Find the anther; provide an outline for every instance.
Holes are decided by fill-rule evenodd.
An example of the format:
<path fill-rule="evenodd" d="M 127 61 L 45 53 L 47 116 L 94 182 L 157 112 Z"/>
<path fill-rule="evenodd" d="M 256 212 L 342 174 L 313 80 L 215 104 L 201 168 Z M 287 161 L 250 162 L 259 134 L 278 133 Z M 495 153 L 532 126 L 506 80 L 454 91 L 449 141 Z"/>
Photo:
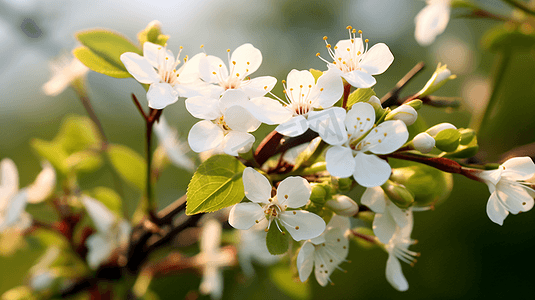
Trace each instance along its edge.
<path fill-rule="evenodd" d="M 320 55 L 319 51 L 316 55 L 318 58 Z"/>
<path fill-rule="evenodd" d="M 200 46 L 201 50 L 204 46 L 204 44 L 201 44 Z"/>
<path fill-rule="evenodd" d="M 227 52 L 230 52 L 230 49 L 227 49 Z"/>
<path fill-rule="evenodd" d="M 369 41 L 369 39 L 365 39 L 365 43 L 368 43 Z"/>
<path fill-rule="evenodd" d="M 347 26 L 346 29 L 350 30 L 351 28 L 352 30 L 352 26 Z"/>
<path fill-rule="evenodd" d="M 359 30 L 358 33 L 361 34 L 363 33 L 362 30 Z"/>
<path fill-rule="evenodd" d="M 299 226 L 296 226 L 295 229 L 298 230 L 299 230 Z"/>
<path fill-rule="evenodd" d="M 236 65 L 236 62 L 234 61 L 231 62 L 233 63 L 231 64 Z"/>
<path fill-rule="evenodd" d="M 328 38 L 329 37 L 325 36 L 324 35 L 323 40 L 327 40 Z"/>

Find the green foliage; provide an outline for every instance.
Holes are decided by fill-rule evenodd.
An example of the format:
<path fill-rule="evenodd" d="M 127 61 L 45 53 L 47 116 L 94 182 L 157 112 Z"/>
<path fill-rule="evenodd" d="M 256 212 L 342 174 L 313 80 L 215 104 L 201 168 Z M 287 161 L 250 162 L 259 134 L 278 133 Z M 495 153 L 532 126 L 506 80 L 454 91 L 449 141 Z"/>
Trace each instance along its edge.
<path fill-rule="evenodd" d="M 281 225 L 282 233 L 278 228 L 276 224 L 273 223 L 276 221 L 273 221 L 266 236 L 266 243 L 268 250 L 272 255 L 276 255 L 283 254 L 288 251 L 289 245 L 290 240 L 288 232 Z"/>
<path fill-rule="evenodd" d="M 481 40 L 482 47 L 488 50 L 495 51 L 510 51 L 513 44 L 516 49 L 531 49 L 535 43 L 535 34 L 526 34 L 521 30 L 521 26 L 513 25 L 510 23 L 500 23 L 500 24 L 486 32 L 483 36 Z"/>
<path fill-rule="evenodd" d="M 69 116 L 63 122 L 58 133 L 52 141 L 46 141 L 39 139 L 32 139 L 31 145 L 38 155 L 47 160 L 59 171 L 64 174 L 81 171 L 84 172 L 90 172 L 99 168 L 102 162 L 98 152 L 96 151 L 100 145 L 100 138 L 94 125 L 89 118 L 80 116 Z"/>
<path fill-rule="evenodd" d="M 139 32 L 137 36 L 140 43 L 142 46 L 145 42 L 149 42 L 163 46 L 165 46 L 167 41 L 170 37 L 167 35 L 162 34 L 161 29 L 160 23 L 156 21 L 153 22 L 149 23 L 146 28 Z"/>
<path fill-rule="evenodd" d="M 461 133 L 460 143 L 456 150 L 450 153 L 448 153 L 443 157 L 452 158 L 468 158 L 473 156 L 477 154 L 479 147 L 477 142 L 477 138 L 474 130 L 470 129 L 459 129 L 460 135 Z"/>
<path fill-rule="evenodd" d="M 435 143 L 436 148 L 446 152 L 451 152 L 455 151 L 458 147 L 460 143 L 461 133 L 456 129 L 446 129 L 441 131 L 436 135 L 435 139 L 436 145 Z"/>
<path fill-rule="evenodd" d="M 387 179 L 387 182 L 381 186 L 385 193 L 392 202 L 397 206 L 403 209 L 405 209 L 409 207 L 413 204 L 414 200 L 414 194 L 403 185 Z"/>
<path fill-rule="evenodd" d="M 358 88 L 348 96 L 347 107 L 348 111 L 355 103 L 361 102 L 365 102 L 369 101 L 372 96 L 376 96 L 376 94 L 373 90 L 372 88 Z"/>
<path fill-rule="evenodd" d="M 113 167 L 123 180 L 124 180 L 141 191 L 145 191 L 146 179 L 146 172 L 147 168 L 145 160 L 135 151 L 123 145 L 109 145 L 107 149 L 107 154 Z"/>
<path fill-rule="evenodd" d="M 311 293 L 310 287 L 308 284 L 304 284 L 299 281 L 295 280 L 287 265 L 278 265 L 271 268 L 269 273 L 271 281 L 282 291 L 294 299 L 310 299 Z"/>
<path fill-rule="evenodd" d="M 101 29 L 94 29 L 76 33 L 76 37 L 83 46 L 74 50 L 74 54 L 78 59 L 93 71 L 117 78 L 126 78 L 130 76 L 120 59 L 120 55 L 126 52 L 132 52 L 142 54 L 141 50 L 126 38 L 118 33 L 109 30 Z"/>
<path fill-rule="evenodd" d="M 239 203 L 245 195 L 242 178 L 242 174 L 245 167 L 239 160 L 234 157 L 227 155 L 215 155 L 210 158 L 201 164 L 193 176 L 188 186 L 186 214 L 191 215 L 203 212 L 211 212 Z"/>
<path fill-rule="evenodd" d="M 119 216 L 122 216 L 123 211 L 122 210 L 122 202 L 120 196 L 112 189 L 105 187 L 96 187 L 91 191 L 90 196 L 98 200 L 104 204 L 109 210 L 113 212 Z"/>

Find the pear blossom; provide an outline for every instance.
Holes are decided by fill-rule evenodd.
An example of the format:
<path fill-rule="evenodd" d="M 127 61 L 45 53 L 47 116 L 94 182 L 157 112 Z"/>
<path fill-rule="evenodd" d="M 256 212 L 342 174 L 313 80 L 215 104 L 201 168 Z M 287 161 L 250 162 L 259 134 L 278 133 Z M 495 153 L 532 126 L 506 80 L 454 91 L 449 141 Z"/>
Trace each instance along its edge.
<path fill-rule="evenodd" d="M 409 226 L 412 222 L 413 217 L 411 209 L 403 210 L 397 206 L 390 200 L 381 187 L 374 187 L 370 188 L 367 188 L 361 199 L 361 203 L 369 207 L 375 214 L 372 226 L 375 235 L 382 243 L 387 244 L 391 239 L 396 231 L 396 227 L 402 227 Z"/>
<path fill-rule="evenodd" d="M 271 197 L 272 188 L 270 183 L 267 178 L 252 168 L 248 167 L 243 172 L 243 179 L 245 196 L 253 202 L 245 203 L 239 203 L 233 206 L 229 215 L 229 224 L 237 229 L 246 230 L 265 219 L 268 219 L 267 231 L 274 221 L 277 227 L 284 226 L 294 240 L 298 241 L 310 239 L 318 236 L 325 230 L 325 223 L 323 219 L 317 215 L 303 210 L 288 210 L 288 208 L 295 209 L 306 205 L 309 200 L 311 193 L 311 188 L 308 182 L 302 177 L 289 177 L 280 182 L 275 196 Z"/>
<path fill-rule="evenodd" d="M 256 130 L 262 124 L 258 120 L 251 115 L 245 107 L 249 100 L 243 91 L 235 90 L 230 90 L 219 99 L 200 96 L 188 98 L 186 101 L 186 108 L 193 116 L 204 120 L 197 122 L 191 129 L 188 136 L 188 141 L 191 148 L 194 152 L 201 152 L 213 149 L 218 147 L 224 150 L 224 152 L 230 155 L 236 156 L 240 153 L 249 151 L 255 139 L 253 135 L 249 133 Z"/>
<path fill-rule="evenodd" d="M 26 203 L 37 203 L 41 202 L 50 196 L 54 190 L 56 182 L 55 172 L 52 166 L 47 162 L 42 162 L 43 169 L 38 175 L 35 181 L 27 187 L 19 190 L 19 183 L 18 172 L 16 166 L 12 160 L 5 158 L 0 163 L 0 232 L 12 227 L 23 230 L 31 225 L 31 216 L 25 212 Z"/>
<path fill-rule="evenodd" d="M 530 157 L 516 157 L 508 160 L 502 164 L 495 170 L 483 171 L 478 175 L 481 180 L 487 184 L 491 195 L 487 204 L 487 214 L 494 223 L 501 225 L 509 213 L 516 214 L 528 211 L 532 209 L 534 204 L 535 191 L 527 181 L 535 175 L 535 165 Z"/>
<path fill-rule="evenodd" d="M 203 84 L 199 77 L 198 67 L 199 61 L 204 54 L 200 53 L 185 62 L 183 66 L 177 70 L 176 68 L 181 62 L 179 58 L 182 50 L 180 50 L 175 61 L 173 53 L 162 46 L 148 42 L 143 43 L 143 57 L 136 53 L 130 52 L 123 53 L 120 58 L 128 71 L 139 83 L 150 84 L 150 87 L 147 93 L 148 106 L 154 109 L 162 109 L 171 104 L 175 103 L 179 97 L 189 97 L 201 95 L 202 88 Z"/>
<path fill-rule="evenodd" d="M 323 60 L 327 63 L 329 70 L 333 70 L 337 75 L 342 77 L 351 85 L 357 88 L 368 88 L 374 86 L 377 80 L 371 75 L 376 75 L 384 73 L 392 63 L 394 59 L 393 55 L 387 45 L 383 43 L 376 44 L 369 49 L 368 48 L 369 39 L 363 40 L 362 31 L 358 30 L 361 37 L 357 38 L 356 33 L 357 31 L 348 25 L 349 39 L 345 40 L 340 40 L 333 49 L 331 45 L 327 42 L 327 37 L 324 38 L 329 54 L 333 61 L 332 63 L 320 57 Z"/>
<path fill-rule="evenodd" d="M 348 232 L 350 227 L 350 222 L 348 217 L 333 215 L 324 232 L 319 236 L 305 242 L 302 246 L 297 257 L 297 268 L 301 282 L 305 282 L 311 274 L 313 267 L 315 267 L 315 275 L 316 279 L 320 285 L 325 286 L 330 282 L 330 276 L 335 269 L 341 269 L 337 266 L 344 261 L 348 254 L 349 248 Z"/>
<path fill-rule="evenodd" d="M 267 233 L 263 230 L 267 225 L 267 218 L 256 224 L 251 228 L 247 230 L 240 230 L 239 232 L 240 240 L 238 252 L 239 263 L 245 275 L 250 276 L 254 275 L 255 271 L 253 265 L 253 261 L 261 264 L 265 266 L 273 264 L 280 260 L 281 255 L 272 255 L 268 249 L 265 242 Z"/>
<path fill-rule="evenodd" d="M 87 67 L 76 58 L 72 57 L 68 55 L 64 55 L 49 64 L 53 74 L 52 78 L 43 85 L 42 89 L 45 94 L 49 96 L 56 96 L 63 92 L 68 86 L 72 84 L 77 80 L 84 77 L 88 72 L 90 68 Z"/>
<path fill-rule="evenodd" d="M 277 82 L 276 78 L 269 76 L 263 76 L 252 79 L 249 76 L 257 70 L 262 62 L 262 52 L 251 44 L 247 43 L 240 46 L 233 51 L 232 55 L 230 55 L 230 49 L 227 50 L 228 56 L 228 69 L 224 62 L 220 58 L 210 55 L 204 55 L 199 62 L 199 69 L 202 81 L 212 84 L 209 88 L 212 96 L 217 97 L 223 94 L 226 90 L 233 89 L 238 89 L 244 91 L 249 98 L 260 97 L 271 91 Z"/>
<path fill-rule="evenodd" d="M 233 253 L 228 252 L 224 252 L 219 249 L 221 238 L 222 229 L 220 223 L 214 219 L 210 219 L 203 225 L 201 234 L 200 245 L 201 252 L 196 257 L 197 263 L 203 266 L 203 278 L 200 287 L 200 292 L 203 294 L 210 294 L 212 299 L 221 299 L 223 291 L 223 280 L 221 268 L 227 266 L 231 266 L 236 262 Z"/>
<path fill-rule="evenodd" d="M 80 199 L 98 232 L 94 233 L 86 240 L 86 245 L 88 249 L 87 260 L 88 264 L 92 269 L 96 269 L 101 264 L 106 261 L 115 249 L 123 245 L 129 240 L 131 228 L 128 222 L 124 220 L 119 220 L 112 211 L 99 201 L 90 197 L 83 195 Z"/>
<path fill-rule="evenodd" d="M 403 227 L 396 227 L 395 233 L 390 240 L 385 246 L 385 249 L 389 254 L 386 264 L 386 279 L 397 291 L 406 291 L 408 288 L 408 283 L 402 272 L 400 260 L 412 266 L 413 266 L 416 261 L 415 257 L 419 257 L 421 254 L 407 249 L 412 245 L 416 243 L 416 241 L 411 239 L 410 237 L 413 227 L 413 220 L 411 217 L 408 224 Z"/>
<path fill-rule="evenodd" d="M 345 127 L 342 137 L 346 141 L 341 145 L 336 145 L 328 149 L 325 157 L 327 170 L 331 175 L 344 178 L 353 175 L 354 179 L 361 185 L 365 187 L 370 187 L 379 186 L 385 183 L 390 176 L 391 168 L 388 162 L 376 156 L 376 154 L 389 154 L 400 148 L 408 140 L 408 132 L 405 123 L 399 120 L 387 121 L 375 126 L 375 110 L 371 104 L 360 102 L 354 104 L 344 119 Z"/>
<path fill-rule="evenodd" d="M 158 138 L 160 144 L 165 151 L 165 153 L 171 162 L 176 166 L 180 168 L 192 171 L 194 170 L 194 164 L 192 160 L 186 155 L 187 146 L 182 144 L 179 140 L 177 131 L 169 126 L 164 116 L 161 116 L 158 123 L 154 124 L 154 131 Z"/>
<path fill-rule="evenodd" d="M 415 18 L 415 37 L 417 42 L 422 46 L 427 46 L 433 43 L 437 36 L 444 32 L 449 21 L 451 9 L 451 0 L 427 0 L 427 5 L 419 12 Z"/>

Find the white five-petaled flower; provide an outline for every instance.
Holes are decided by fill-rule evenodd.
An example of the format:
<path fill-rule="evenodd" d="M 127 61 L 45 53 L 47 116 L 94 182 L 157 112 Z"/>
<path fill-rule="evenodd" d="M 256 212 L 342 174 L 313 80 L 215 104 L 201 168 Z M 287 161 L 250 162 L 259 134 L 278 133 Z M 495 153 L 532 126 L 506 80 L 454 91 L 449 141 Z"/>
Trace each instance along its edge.
<path fill-rule="evenodd" d="M 270 91 L 276 84 L 276 78 L 269 76 L 263 76 L 252 79 L 248 77 L 258 69 L 262 62 L 262 55 L 260 51 L 251 44 L 247 43 L 235 49 L 231 56 L 229 48 L 227 51 L 229 69 L 226 65 L 220 58 L 210 55 L 205 55 L 200 59 L 199 66 L 202 81 L 215 85 L 206 89 L 212 93 L 212 97 L 217 97 L 227 90 L 234 89 L 238 89 L 242 90 L 251 98 L 259 97 L 263 96 Z"/>
<path fill-rule="evenodd" d="M 50 63 L 50 69 L 52 70 L 53 74 L 52 78 L 44 84 L 42 88 L 45 94 L 49 96 L 54 96 L 58 95 L 65 90 L 68 86 L 72 84 L 78 79 L 82 78 L 86 75 L 90 68 L 87 67 L 76 58 L 72 58 L 68 55 L 64 55 L 57 59 L 57 60 Z"/>
<path fill-rule="evenodd" d="M 99 201 L 90 197 L 84 195 L 81 200 L 94 225 L 98 231 L 93 234 L 87 239 L 86 244 L 88 250 L 87 260 L 89 265 L 92 269 L 96 269 L 101 263 L 105 262 L 115 249 L 121 246 L 127 242 L 130 234 L 131 228 L 128 222 L 124 220 L 118 220 L 114 213 L 109 210 L 106 206 Z"/>
<path fill-rule="evenodd" d="M 175 61 L 173 53 L 162 46 L 147 42 L 143 43 L 143 57 L 136 53 L 130 52 L 123 53 L 120 58 L 128 71 L 139 83 L 150 84 L 150 87 L 147 93 L 148 106 L 154 109 L 162 109 L 171 104 L 175 103 L 179 97 L 190 97 L 200 95 L 204 84 L 200 81 L 198 67 L 200 58 L 206 54 L 200 53 L 185 62 L 182 67 L 177 70 L 176 68 L 181 62 L 179 58 L 180 51 Z"/>
<path fill-rule="evenodd" d="M 351 109 L 347 114 L 344 121 L 347 132 L 344 128 L 342 139 L 345 137 L 345 143 L 331 147 L 327 152 L 325 157 L 327 169 L 331 175 L 344 178 L 353 175 L 354 179 L 361 185 L 365 187 L 372 187 L 379 186 L 385 183 L 390 176 L 391 168 L 388 162 L 376 156 L 376 154 L 389 154 L 400 148 L 408 140 L 408 132 L 405 123 L 399 120 L 386 121 L 375 127 L 375 111 L 371 104 L 361 102 L 353 105 Z"/>
<path fill-rule="evenodd" d="M 385 249 L 389 254 L 386 265 L 386 279 L 397 291 L 406 291 L 408 288 L 408 283 L 402 272 L 400 260 L 412 266 L 413 266 L 416 261 L 415 257 L 419 257 L 421 254 L 407 249 L 412 245 L 416 243 L 416 241 L 410 238 L 413 227 L 413 220 L 411 217 L 408 224 L 403 227 L 396 227 L 395 233 L 390 240 L 385 246 Z"/>
<path fill-rule="evenodd" d="M 249 111 L 260 121 L 269 125 L 280 124 L 275 130 L 280 133 L 287 136 L 297 136 L 302 134 L 310 128 L 319 133 L 322 138 L 328 140 L 332 135 L 327 134 L 329 128 L 327 122 L 331 119 L 339 117 L 345 113 L 344 109 L 339 107 L 328 109 L 332 106 L 339 100 L 343 93 L 343 84 L 339 75 L 332 71 L 328 71 L 318 78 L 317 84 L 313 75 L 308 71 L 299 71 L 294 69 L 288 75 L 284 92 L 287 99 L 278 101 L 267 97 L 260 97 L 251 99 L 251 103 L 248 107 Z M 280 102 L 285 103 L 284 107 Z M 314 109 L 324 109 L 318 111 Z"/>
<path fill-rule="evenodd" d="M 311 188 L 308 182 L 304 178 L 298 177 L 289 177 L 280 182 L 275 196 L 271 197 L 272 187 L 268 179 L 252 168 L 248 167 L 243 171 L 243 179 L 245 196 L 253 202 L 247 203 L 237 203 L 231 210 L 229 216 L 229 222 L 231 226 L 238 229 L 247 230 L 264 219 L 268 219 L 268 229 L 274 221 L 280 230 L 279 224 L 285 227 L 295 241 L 311 239 L 320 235 L 325 230 L 325 223 L 323 219 L 317 215 L 303 210 L 286 210 L 289 208 L 295 209 L 306 205 L 309 200 L 311 192 Z"/>
<path fill-rule="evenodd" d="M 165 153 L 171 162 L 176 166 L 180 168 L 192 171 L 194 170 L 194 164 L 192 160 L 186 155 L 187 145 L 183 145 L 179 140 L 178 135 L 176 129 L 170 127 L 167 122 L 163 116 L 161 116 L 158 123 L 154 124 L 154 131 L 158 138 L 159 142 L 162 146 L 165 151 Z"/>
<path fill-rule="evenodd" d="M 54 190 L 56 182 L 56 175 L 52 166 L 47 162 L 42 163 L 43 170 L 38 175 L 36 179 L 33 183 L 19 191 L 19 183 L 18 172 L 16 166 L 12 160 L 7 158 L 0 161 L 0 232 L 8 228 L 13 227 L 22 230 L 31 225 L 31 216 L 25 212 L 26 203 L 37 203 L 41 202 L 50 196 Z"/>
<path fill-rule="evenodd" d="M 222 297 L 223 289 L 223 278 L 220 268 L 233 265 L 235 262 L 235 254 L 228 251 L 221 251 L 220 248 L 221 235 L 222 231 L 221 224 L 213 219 L 209 219 L 203 227 L 200 242 L 200 246 L 201 252 L 196 257 L 197 263 L 203 267 L 203 278 L 200 287 L 201 294 L 210 294 L 212 299 L 219 299 Z"/>
<path fill-rule="evenodd" d="M 342 77 L 351 85 L 358 88 L 368 88 L 374 86 L 377 80 L 371 75 L 376 75 L 384 73 L 392 63 L 394 59 L 393 55 L 387 45 L 383 43 L 376 44 L 368 50 L 368 39 L 362 40 L 362 31 L 358 31 L 360 38 L 356 37 L 356 30 L 349 26 L 348 27 L 350 38 L 346 40 L 340 40 L 336 45 L 333 50 L 331 46 L 327 41 L 327 37 L 324 38 L 329 54 L 333 61 L 332 63 L 322 58 L 327 63 L 329 70 L 333 70 L 336 74 Z"/>
<path fill-rule="evenodd" d="M 381 187 L 373 187 L 371 188 L 367 188 L 361 199 L 362 204 L 368 206 L 375 214 L 372 227 L 375 235 L 381 243 L 388 244 L 396 231 L 397 227 L 411 226 L 413 218 L 411 209 L 403 210 L 396 206 L 387 196 Z"/>
<path fill-rule="evenodd" d="M 501 226 L 509 213 L 516 214 L 527 211 L 533 208 L 534 204 L 535 190 L 525 182 L 535 175 L 535 165 L 530 157 L 516 157 L 508 160 L 495 170 L 487 171 L 483 171 L 478 175 L 488 186 L 491 195 L 487 204 L 487 213 L 490 219 Z"/>
<path fill-rule="evenodd" d="M 301 248 L 297 257 L 297 268 L 301 282 L 305 282 L 310 275 L 315 265 L 315 275 L 316 279 L 320 285 L 325 286 L 330 282 L 330 276 L 335 269 L 341 269 L 337 266 L 346 260 L 348 253 L 349 244 L 348 235 L 348 231 L 350 227 L 350 222 L 348 217 L 344 217 L 333 215 L 325 231 L 319 236 L 304 243 Z"/>
<path fill-rule="evenodd" d="M 451 0 L 427 0 L 427 6 L 420 11 L 415 18 L 415 38 L 418 43 L 423 46 L 427 46 L 434 42 L 435 38 L 442 33 L 443 33 L 446 28 L 449 21 L 451 8 Z"/>
<path fill-rule="evenodd" d="M 188 136 L 188 141 L 192 150 L 196 152 L 201 152 L 213 149 L 217 147 L 223 149 L 226 154 L 236 156 L 240 153 L 247 152 L 251 147 L 255 139 L 253 135 L 249 133 L 254 131 L 259 127 L 261 123 L 249 113 L 245 106 L 248 104 L 249 100 L 243 91 L 237 90 L 229 90 L 219 99 L 200 96 L 188 98 L 186 101 L 186 108 L 193 116 L 204 120 L 197 122 L 191 129 Z"/>

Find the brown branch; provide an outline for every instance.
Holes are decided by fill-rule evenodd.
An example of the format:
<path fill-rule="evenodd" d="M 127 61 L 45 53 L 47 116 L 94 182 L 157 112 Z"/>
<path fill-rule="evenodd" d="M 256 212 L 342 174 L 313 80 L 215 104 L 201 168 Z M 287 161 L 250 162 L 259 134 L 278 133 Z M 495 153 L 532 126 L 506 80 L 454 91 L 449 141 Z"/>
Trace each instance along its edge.
<path fill-rule="evenodd" d="M 397 103 L 399 98 L 399 95 L 402 89 L 421 71 L 425 68 L 424 62 L 420 62 L 414 66 L 402 79 L 397 82 L 393 89 L 386 94 L 381 98 L 381 102 L 384 107 L 388 107 L 393 105 Z"/>

